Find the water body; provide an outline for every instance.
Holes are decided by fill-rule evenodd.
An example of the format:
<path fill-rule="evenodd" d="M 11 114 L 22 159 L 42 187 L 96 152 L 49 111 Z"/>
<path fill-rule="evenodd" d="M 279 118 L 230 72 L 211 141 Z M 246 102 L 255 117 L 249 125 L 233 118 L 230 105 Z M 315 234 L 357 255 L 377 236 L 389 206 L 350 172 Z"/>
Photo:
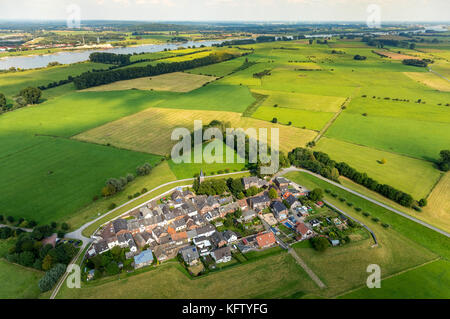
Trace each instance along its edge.
<path fill-rule="evenodd" d="M 157 44 L 152 44 L 129 47 L 123 47 L 107 49 L 97 49 L 78 51 L 66 51 L 45 55 L 21 56 L 0 58 L 0 69 L 8 69 L 12 67 L 24 69 L 29 69 L 45 67 L 51 62 L 58 62 L 61 64 L 68 64 L 80 62 L 88 60 L 91 53 L 96 52 L 106 52 L 120 54 L 145 53 L 162 51 L 166 49 L 174 50 L 180 47 L 194 46 L 198 47 L 202 45 L 209 46 L 223 42 L 227 40 L 218 40 L 214 41 L 192 41 L 181 43 Z"/>

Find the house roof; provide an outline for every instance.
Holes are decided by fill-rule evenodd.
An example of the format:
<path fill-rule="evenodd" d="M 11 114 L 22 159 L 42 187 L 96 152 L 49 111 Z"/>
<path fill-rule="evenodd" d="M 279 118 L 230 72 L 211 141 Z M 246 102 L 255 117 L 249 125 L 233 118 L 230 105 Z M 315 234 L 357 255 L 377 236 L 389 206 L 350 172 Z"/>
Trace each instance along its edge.
<path fill-rule="evenodd" d="M 113 221 L 112 220 L 113 230 L 114 228 L 114 233 L 117 233 L 122 230 L 126 230 L 128 229 L 128 225 L 127 220 L 123 219 L 117 219 Z"/>
<path fill-rule="evenodd" d="M 298 224 L 297 222 L 296 228 L 297 232 L 298 232 L 303 235 L 306 235 L 309 230 L 309 228 L 303 223 L 299 222 Z"/>
<path fill-rule="evenodd" d="M 272 205 L 272 209 L 278 214 L 285 210 L 287 210 L 287 207 L 282 203 L 278 201 L 274 201 Z"/>
<path fill-rule="evenodd" d="M 135 256 L 134 257 L 134 261 L 136 265 L 138 265 L 144 263 L 152 262 L 153 260 L 153 254 L 151 249 L 146 249 L 148 250 L 143 251 L 139 254 Z"/>
<path fill-rule="evenodd" d="M 179 251 L 181 254 L 185 262 L 189 263 L 199 258 L 199 254 L 197 248 L 194 246 L 189 246 L 183 248 Z"/>
<path fill-rule="evenodd" d="M 270 202 L 270 199 L 267 194 L 265 194 L 263 195 L 250 198 L 250 199 L 254 205 L 255 204 Z"/>
<path fill-rule="evenodd" d="M 257 235 L 256 239 L 260 247 L 265 247 L 273 244 L 277 242 L 276 241 L 274 234 L 272 232 L 268 232 L 266 233 L 265 233 Z"/>
<path fill-rule="evenodd" d="M 172 234 L 171 237 L 172 240 L 175 241 L 183 240 L 188 238 L 187 232 L 183 231 L 184 232 L 180 232 Z"/>
<path fill-rule="evenodd" d="M 226 246 L 225 247 L 219 248 L 213 251 L 212 253 L 217 261 L 225 257 L 229 257 L 231 256 L 231 252 L 230 247 Z"/>
<path fill-rule="evenodd" d="M 238 237 L 236 233 L 230 230 L 227 230 L 223 232 L 223 237 L 228 241 L 233 235 L 237 237 Z"/>
<path fill-rule="evenodd" d="M 289 195 L 285 200 L 286 200 L 289 205 L 290 205 L 294 204 L 297 200 L 293 195 Z"/>

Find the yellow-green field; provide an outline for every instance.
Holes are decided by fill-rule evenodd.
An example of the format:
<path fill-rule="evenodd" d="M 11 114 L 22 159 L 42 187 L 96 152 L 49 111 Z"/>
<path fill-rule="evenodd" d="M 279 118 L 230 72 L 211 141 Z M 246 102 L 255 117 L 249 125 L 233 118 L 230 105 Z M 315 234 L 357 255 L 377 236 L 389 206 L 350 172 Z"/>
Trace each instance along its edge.
<path fill-rule="evenodd" d="M 144 90 L 166 91 L 181 92 L 188 92 L 201 87 L 205 84 L 213 81 L 217 78 L 208 76 L 192 74 L 180 72 L 171 73 L 150 77 L 146 77 L 128 80 L 120 81 L 83 90 L 84 91 L 115 91 L 135 89 Z"/>
<path fill-rule="evenodd" d="M 201 120 L 205 125 L 214 120 L 230 122 L 233 128 L 241 128 L 245 129 L 250 128 L 278 128 L 280 139 L 280 150 L 287 152 L 298 146 L 304 145 L 315 137 L 316 133 L 311 131 L 297 128 L 274 124 L 254 119 L 242 117 L 239 113 L 229 112 L 174 109 L 150 108 L 146 110 L 79 134 L 75 138 L 79 140 L 103 144 L 109 143 L 117 147 L 156 154 L 164 155 L 168 155 L 176 142 L 170 140 L 173 129 L 179 127 L 183 127 L 193 130 L 194 120 Z"/>
<path fill-rule="evenodd" d="M 413 80 L 424 85 L 437 90 L 446 92 L 450 92 L 450 83 L 449 81 L 442 78 L 437 75 L 430 72 L 431 73 L 417 72 L 405 72 L 405 74 Z"/>

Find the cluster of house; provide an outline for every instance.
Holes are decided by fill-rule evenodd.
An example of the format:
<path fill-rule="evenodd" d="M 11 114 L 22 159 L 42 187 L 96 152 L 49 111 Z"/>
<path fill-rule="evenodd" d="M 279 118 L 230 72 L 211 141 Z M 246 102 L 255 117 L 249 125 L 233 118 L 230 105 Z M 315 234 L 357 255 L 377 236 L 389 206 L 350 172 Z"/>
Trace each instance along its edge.
<path fill-rule="evenodd" d="M 234 201 L 232 196 L 223 197 L 201 195 L 197 196 L 188 190 L 177 190 L 168 198 L 159 203 L 153 201 L 137 208 L 126 216 L 113 220 L 101 229 L 96 235 L 96 241 L 87 252 L 88 258 L 101 254 L 117 246 L 130 249 L 126 254 L 126 258 L 134 258 L 135 269 L 152 263 L 155 256 L 161 262 L 176 257 L 179 253 L 188 265 L 196 264 L 200 257 L 210 255 L 217 263 L 226 262 L 232 259 L 230 244 L 237 241 L 239 235 L 229 230 L 220 233 L 211 222 L 239 209 L 242 211 L 241 222 L 246 222 L 258 216 L 270 224 L 280 222 L 285 222 L 290 216 L 288 208 L 282 203 L 283 198 L 289 203 L 291 212 L 297 207 L 302 207 L 297 198 L 306 194 L 304 190 L 291 187 L 289 181 L 283 178 L 276 178 L 273 186 L 264 180 L 257 177 L 246 177 L 242 179 L 245 190 L 253 186 L 267 189 L 260 194 L 251 198 Z M 276 244 L 275 236 L 269 231 L 254 236 L 246 241 L 253 242 L 255 248 L 264 248 Z M 311 230 L 302 222 L 298 221 L 294 224 L 298 232 L 305 238 L 312 234 Z M 276 186 L 281 198 L 271 200 L 268 195 L 267 188 Z M 262 214 L 263 210 L 269 206 L 274 214 Z M 221 226 L 218 221 L 215 226 Z"/>

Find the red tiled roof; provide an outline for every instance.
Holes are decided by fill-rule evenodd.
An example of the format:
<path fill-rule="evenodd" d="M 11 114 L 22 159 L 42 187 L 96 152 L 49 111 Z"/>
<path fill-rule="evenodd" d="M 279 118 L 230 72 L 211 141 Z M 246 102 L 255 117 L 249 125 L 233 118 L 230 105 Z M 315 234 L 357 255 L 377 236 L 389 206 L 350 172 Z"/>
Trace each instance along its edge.
<path fill-rule="evenodd" d="M 309 229 L 307 227 L 304 223 L 299 222 L 296 226 L 297 233 L 298 232 L 302 234 L 302 235 L 306 235 Z"/>
<path fill-rule="evenodd" d="M 276 241 L 274 234 L 271 232 L 266 233 L 257 235 L 256 239 L 260 247 L 264 247 L 269 246 L 275 243 Z"/>

